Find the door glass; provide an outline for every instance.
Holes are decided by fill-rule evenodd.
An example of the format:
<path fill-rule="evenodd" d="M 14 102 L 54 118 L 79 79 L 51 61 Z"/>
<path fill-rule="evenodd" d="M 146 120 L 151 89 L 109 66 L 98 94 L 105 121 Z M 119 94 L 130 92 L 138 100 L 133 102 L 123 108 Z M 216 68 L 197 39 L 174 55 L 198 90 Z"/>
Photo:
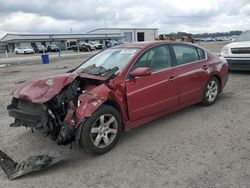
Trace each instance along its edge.
<path fill-rule="evenodd" d="M 177 64 L 178 65 L 186 64 L 192 62 L 199 60 L 198 54 L 197 53 L 196 48 L 192 47 L 193 46 L 181 45 L 173 45 L 173 48 L 176 56 Z"/>
<path fill-rule="evenodd" d="M 153 72 L 157 72 L 168 68 L 171 67 L 171 58 L 169 48 L 168 46 L 159 46 L 151 49 L 144 53 L 139 59 L 132 67 L 130 71 L 131 71 L 139 67 L 150 67 L 151 71 Z"/>

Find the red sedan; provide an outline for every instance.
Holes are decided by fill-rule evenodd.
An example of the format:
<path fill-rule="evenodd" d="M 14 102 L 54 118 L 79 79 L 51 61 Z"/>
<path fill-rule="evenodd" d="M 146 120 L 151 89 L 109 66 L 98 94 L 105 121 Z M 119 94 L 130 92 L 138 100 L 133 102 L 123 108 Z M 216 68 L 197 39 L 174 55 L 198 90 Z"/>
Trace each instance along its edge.
<path fill-rule="evenodd" d="M 198 103 L 205 105 L 212 105 L 217 99 L 218 95 L 223 89 L 228 79 L 228 66 L 226 60 L 220 58 L 198 46 L 185 43 L 175 42 L 167 42 L 159 41 L 157 42 L 145 42 L 128 44 L 105 50 L 92 57 L 75 69 L 64 74 L 43 78 L 25 83 L 14 91 L 12 103 L 8 107 L 9 115 L 15 118 L 15 122 L 10 125 L 14 127 L 24 126 L 38 129 L 45 135 L 49 135 L 59 144 L 66 144 L 75 141 L 87 151 L 93 154 L 101 154 L 110 150 L 115 144 L 119 138 L 122 131 L 126 131 L 179 109 Z"/>

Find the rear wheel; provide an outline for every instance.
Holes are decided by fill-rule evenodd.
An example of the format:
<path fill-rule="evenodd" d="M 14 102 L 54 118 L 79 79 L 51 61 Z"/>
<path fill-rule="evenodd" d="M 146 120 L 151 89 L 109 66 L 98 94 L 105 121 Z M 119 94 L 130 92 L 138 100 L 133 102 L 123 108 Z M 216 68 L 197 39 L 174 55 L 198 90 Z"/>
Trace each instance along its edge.
<path fill-rule="evenodd" d="M 217 100 L 219 92 L 220 86 L 220 84 L 217 78 L 216 77 L 212 77 L 207 81 L 204 91 L 202 103 L 204 106 L 208 106 L 211 105 Z"/>
<path fill-rule="evenodd" d="M 111 150 L 114 146 L 118 140 L 122 131 L 122 124 L 120 115 L 115 108 L 112 107 L 107 105 L 102 105 L 99 109 L 94 112 L 91 117 L 87 119 L 83 126 L 81 134 L 80 142 L 80 146 L 81 146 L 88 152 L 92 154 L 97 155 L 105 153 Z"/>

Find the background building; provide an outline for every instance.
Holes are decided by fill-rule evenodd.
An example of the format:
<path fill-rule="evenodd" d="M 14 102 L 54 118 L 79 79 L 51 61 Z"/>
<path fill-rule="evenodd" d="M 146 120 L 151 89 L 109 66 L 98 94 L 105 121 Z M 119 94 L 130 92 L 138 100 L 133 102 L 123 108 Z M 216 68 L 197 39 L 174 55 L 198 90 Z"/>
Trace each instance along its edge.
<path fill-rule="evenodd" d="M 155 39 L 158 34 L 158 29 L 154 28 L 101 28 L 90 31 L 85 34 L 7 34 L 2 38 L 0 42 L 7 48 L 9 52 L 14 52 L 14 49 L 19 47 L 23 48 L 24 47 L 30 47 L 34 48 L 38 45 L 43 44 L 46 48 L 50 44 L 55 44 L 60 47 L 61 50 L 67 50 L 67 48 L 80 42 L 96 41 L 100 43 L 104 46 L 107 45 L 107 41 L 115 41 L 119 44 L 124 42 L 147 41 L 151 41 Z"/>
<path fill-rule="evenodd" d="M 124 37 L 123 40 L 125 42 L 134 42 L 147 41 L 151 41 L 155 39 L 158 35 L 158 29 L 156 28 L 100 28 L 93 30 L 88 32 L 88 33 L 95 34 L 100 34 L 100 33 L 104 34 L 115 33 L 119 33 Z"/>

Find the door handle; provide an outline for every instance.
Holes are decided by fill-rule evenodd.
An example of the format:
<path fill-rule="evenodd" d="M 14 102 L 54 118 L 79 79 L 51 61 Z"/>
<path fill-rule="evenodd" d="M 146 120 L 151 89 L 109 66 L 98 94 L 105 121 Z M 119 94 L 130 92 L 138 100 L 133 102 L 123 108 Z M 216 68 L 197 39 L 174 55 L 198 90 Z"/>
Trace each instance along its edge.
<path fill-rule="evenodd" d="M 202 68 L 204 70 L 206 70 L 210 67 L 207 65 L 203 65 Z"/>
<path fill-rule="evenodd" d="M 168 81 L 172 82 L 173 81 L 178 77 L 175 76 L 170 76 L 168 80 Z"/>

